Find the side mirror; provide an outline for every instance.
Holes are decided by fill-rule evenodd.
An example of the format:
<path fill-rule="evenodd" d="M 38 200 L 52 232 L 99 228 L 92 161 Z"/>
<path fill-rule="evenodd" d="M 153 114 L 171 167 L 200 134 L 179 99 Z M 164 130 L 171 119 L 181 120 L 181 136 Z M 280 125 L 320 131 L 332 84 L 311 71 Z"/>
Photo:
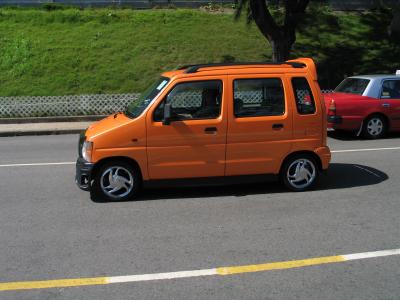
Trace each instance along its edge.
<path fill-rule="evenodd" d="M 170 103 L 166 103 L 164 106 L 164 111 L 163 120 L 162 124 L 165 125 L 170 125 L 171 121 L 171 105 Z"/>

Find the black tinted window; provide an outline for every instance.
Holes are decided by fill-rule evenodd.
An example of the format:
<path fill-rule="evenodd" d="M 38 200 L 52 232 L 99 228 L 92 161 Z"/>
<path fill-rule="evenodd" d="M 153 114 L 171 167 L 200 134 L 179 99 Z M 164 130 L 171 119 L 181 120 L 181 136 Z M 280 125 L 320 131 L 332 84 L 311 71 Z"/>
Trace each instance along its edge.
<path fill-rule="evenodd" d="M 400 99 L 400 80 L 387 80 L 383 82 L 382 89 L 381 98 L 386 99 Z"/>
<path fill-rule="evenodd" d="M 306 78 L 302 77 L 298 77 L 296 78 L 292 78 L 292 84 L 295 96 L 297 110 L 299 114 L 311 114 L 315 113 L 315 104 L 312 92 L 310 87 Z"/>
<path fill-rule="evenodd" d="M 285 110 L 284 92 L 281 79 L 277 78 L 262 78 L 258 79 L 242 79 L 234 80 L 234 113 L 236 117 L 245 117 L 268 116 L 283 115 Z"/>
<path fill-rule="evenodd" d="M 159 105 L 154 114 L 154 121 L 162 121 L 164 112 L 164 102 L 171 103 L 171 120 L 178 120 L 203 119 L 210 119 L 217 118 L 220 114 L 222 94 L 222 81 L 213 80 L 211 81 L 201 81 L 181 83 L 176 85 L 169 93 L 164 101 Z"/>

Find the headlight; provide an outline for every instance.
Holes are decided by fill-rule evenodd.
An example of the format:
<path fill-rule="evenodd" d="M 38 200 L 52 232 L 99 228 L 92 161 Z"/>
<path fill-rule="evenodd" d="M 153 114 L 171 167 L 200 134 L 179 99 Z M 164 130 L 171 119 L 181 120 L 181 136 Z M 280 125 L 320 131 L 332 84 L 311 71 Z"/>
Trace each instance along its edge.
<path fill-rule="evenodd" d="M 84 141 L 82 148 L 82 156 L 87 162 L 91 162 L 93 146 L 93 142 L 88 141 Z"/>

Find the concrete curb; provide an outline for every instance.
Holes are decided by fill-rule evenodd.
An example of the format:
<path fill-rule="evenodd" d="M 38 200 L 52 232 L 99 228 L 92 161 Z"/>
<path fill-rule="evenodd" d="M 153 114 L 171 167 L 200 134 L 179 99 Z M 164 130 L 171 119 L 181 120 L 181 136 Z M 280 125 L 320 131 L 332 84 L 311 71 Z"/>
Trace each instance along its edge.
<path fill-rule="evenodd" d="M 89 115 L 87 116 L 68 116 L 46 117 L 40 117 L 18 118 L 0 118 L 0 124 L 15 124 L 36 123 L 40 123 L 63 122 L 78 122 L 93 121 L 97 121 L 102 119 L 106 117 L 106 115 Z"/>
<path fill-rule="evenodd" d="M 70 129 L 72 130 L 54 130 L 34 131 L 25 131 L 5 132 L 1 132 L 0 130 L 0 137 L 6 137 L 25 136 L 31 136 L 48 135 L 52 135 L 71 134 L 77 134 L 84 130 L 85 129 L 80 130 L 74 129 Z"/>
<path fill-rule="evenodd" d="M 0 124 L 0 137 L 15 136 L 40 135 L 46 135 L 69 134 L 75 134 L 80 132 L 90 126 L 94 121 L 83 121 L 79 122 L 51 122 L 31 123 L 9 124 Z"/>

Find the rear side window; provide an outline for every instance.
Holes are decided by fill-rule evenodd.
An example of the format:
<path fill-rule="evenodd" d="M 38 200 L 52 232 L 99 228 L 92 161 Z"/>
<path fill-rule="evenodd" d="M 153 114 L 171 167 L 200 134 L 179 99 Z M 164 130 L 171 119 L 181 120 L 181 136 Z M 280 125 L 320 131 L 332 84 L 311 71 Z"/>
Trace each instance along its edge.
<path fill-rule="evenodd" d="M 362 95 L 367 87 L 370 81 L 371 80 L 359 78 L 347 78 L 341 82 L 336 88 L 333 92 L 348 93 Z"/>
<path fill-rule="evenodd" d="M 382 90 L 381 97 L 383 99 L 400 99 L 400 80 L 385 80 L 382 86 Z"/>
<path fill-rule="evenodd" d="M 284 92 L 282 82 L 280 78 L 259 78 L 255 79 L 240 79 L 234 80 L 234 111 L 235 117 L 246 117 L 269 116 L 284 115 L 285 109 Z"/>
<path fill-rule="evenodd" d="M 304 115 L 310 114 L 314 114 L 316 110 L 313 95 L 310 87 L 306 78 L 302 77 L 294 77 L 296 78 L 292 78 L 292 84 L 295 96 L 296 101 L 296 105 L 298 113 Z"/>

